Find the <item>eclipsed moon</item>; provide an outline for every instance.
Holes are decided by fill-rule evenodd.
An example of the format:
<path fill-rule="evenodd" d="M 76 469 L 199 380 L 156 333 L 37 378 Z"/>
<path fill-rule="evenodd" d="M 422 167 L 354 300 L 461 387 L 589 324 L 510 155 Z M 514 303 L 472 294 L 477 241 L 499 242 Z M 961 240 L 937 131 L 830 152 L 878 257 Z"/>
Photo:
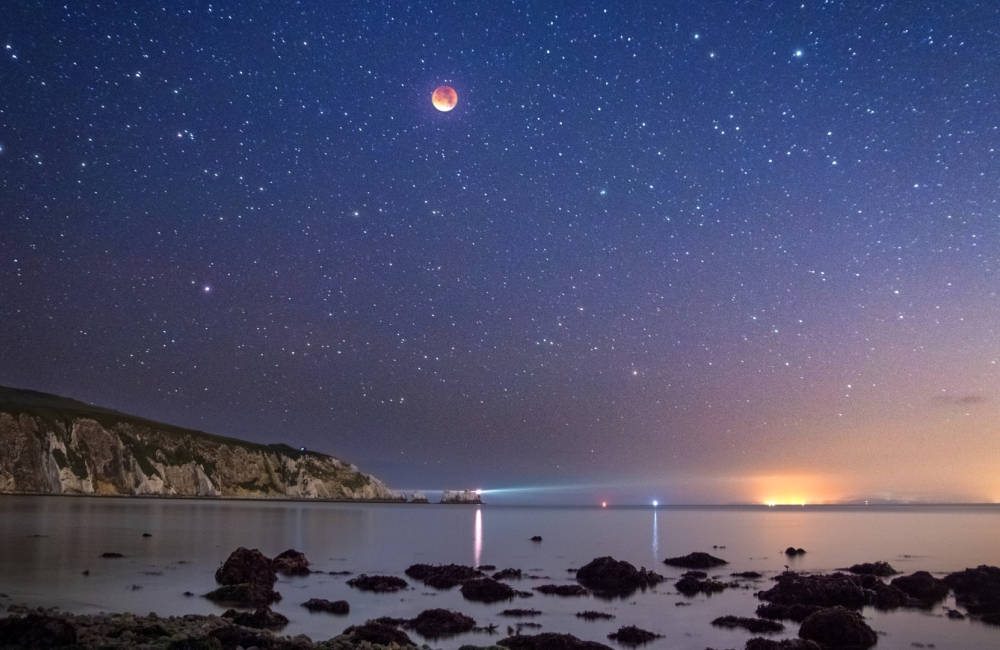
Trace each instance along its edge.
<path fill-rule="evenodd" d="M 458 98 L 456 91 L 452 88 L 448 86 L 441 86 L 436 88 L 432 95 L 432 102 L 436 109 L 443 112 L 451 111 L 456 106 Z"/>

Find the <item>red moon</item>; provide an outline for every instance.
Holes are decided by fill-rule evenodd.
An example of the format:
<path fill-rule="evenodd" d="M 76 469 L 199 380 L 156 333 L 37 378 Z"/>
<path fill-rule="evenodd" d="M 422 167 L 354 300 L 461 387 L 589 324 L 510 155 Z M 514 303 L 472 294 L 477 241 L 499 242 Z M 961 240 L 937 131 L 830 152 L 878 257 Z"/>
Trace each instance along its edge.
<path fill-rule="evenodd" d="M 432 102 L 436 109 L 443 112 L 451 111 L 456 106 L 458 98 L 456 91 L 452 88 L 448 86 L 440 86 L 432 93 Z"/>

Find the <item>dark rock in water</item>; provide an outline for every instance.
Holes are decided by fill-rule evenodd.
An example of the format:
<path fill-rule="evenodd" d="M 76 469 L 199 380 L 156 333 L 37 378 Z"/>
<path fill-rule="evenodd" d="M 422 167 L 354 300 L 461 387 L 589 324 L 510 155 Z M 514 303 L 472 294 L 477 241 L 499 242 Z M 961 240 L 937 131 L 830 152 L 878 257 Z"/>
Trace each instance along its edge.
<path fill-rule="evenodd" d="M 100 555 L 101 558 L 115 559 L 124 557 L 124 555 L 120 553 L 116 552 L 105 552 Z"/>
<path fill-rule="evenodd" d="M 142 536 L 143 538 L 147 538 L 152 537 L 152 534 L 148 533 L 143 533 Z"/>
<path fill-rule="evenodd" d="M 964 614 L 958 610 L 952 609 L 947 609 L 947 618 L 955 620 L 963 620 L 966 618 Z"/>
<path fill-rule="evenodd" d="M 747 571 L 743 572 L 730 573 L 731 577 L 741 578 L 748 579 L 759 579 L 763 577 L 763 574 L 753 571 Z"/>
<path fill-rule="evenodd" d="M 644 569 L 637 569 L 628 562 L 616 560 L 608 555 L 594 559 L 576 572 L 576 579 L 583 585 L 595 591 L 600 595 L 628 595 L 639 589 L 644 589 L 662 582 L 664 578 L 657 573 Z"/>
<path fill-rule="evenodd" d="M 851 573 L 861 575 L 872 575 L 880 577 L 887 577 L 899 574 L 888 562 L 880 561 L 872 563 L 865 563 L 853 565 L 846 570 Z"/>
<path fill-rule="evenodd" d="M 798 604 L 788 605 L 779 605 L 772 603 L 763 603 L 757 607 L 756 612 L 757 616 L 763 618 L 773 620 L 790 620 L 801 623 L 810 615 L 823 608 L 819 606 Z"/>
<path fill-rule="evenodd" d="M 511 617 L 530 617 L 537 616 L 542 614 L 541 610 L 531 609 L 506 609 L 499 613 L 500 616 Z"/>
<path fill-rule="evenodd" d="M 522 571 L 519 569 L 508 568 L 498 572 L 494 573 L 492 577 L 494 580 L 513 579 L 520 579 L 522 576 Z"/>
<path fill-rule="evenodd" d="M 425 637 L 431 639 L 438 639 L 452 636 L 472 630 L 476 625 L 475 620 L 463 614 L 444 609 L 430 609 L 422 612 L 415 618 L 407 622 L 404 626 L 415 631 Z"/>
<path fill-rule="evenodd" d="M 624 626 L 619 628 L 617 632 L 609 634 L 608 638 L 616 641 L 624 645 L 635 646 L 644 644 L 663 636 L 634 626 Z"/>
<path fill-rule="evenodd" d="M 591 610 L 587 610 L 582 612 L 577 612 L 576 617 L 590 621 L 599 620 L 608 620 L 616 618 L 616 615 Z"/>
<path fill-rule="evenodd" d="M 988 614 L 981 615 L 981 622 L 991 625 L 1000 626 L 1000 613 L 992 613 Z"/>
<path fill-rule="evenodd" d="M 899 589 L 914 599 L 929 607 L 947 597 L 949 592 L 949 587 L 942 580 L 935 578 L 929 573 L 925 571 L 919 571 L 912 574 L 896 578 L 889 584 Z"/>
<path fill-rule="evenodd" d="M 344 571 L 332 571 L 328 572 L 328 575 L 338 576 L 342 576 L 353 575 L 353 571 L 342 570 Z"/>
<path fill-rule="evenodd" d="M 543 537 L 537 535 L 530 538 L 530 541 L 536 542 L 540 542 L 543 541 Z"/>
<path fill-rule="evenodd" d="M 350 608 L 349 604 L 346 600 L 331 601 L 330 600 L 312 598 L 301 605 L 312 612 L 324 612 L 337 615 L 345 615 L 349 614 Z"/>
<path fill-rule="evenodd" d="M 495 565 L 487 564 L 483 564 L 476 567 L 480 571 L 493 571 L 497 570 Z"/>
<path fill-rule="evenodd" d="M 6 647 L 37 648 L 52 648 L 77 644 L 77 636 L 75 628 L 68 622 L 60 618 L 44 614 L 29 613 L 25 616 L 9 616 L 5 618 L 0 618 L 0 646 Z"/>
<path fill-rule="evenodd" d="M 483 573 L 474 567 L 454 564 L 444 565 L 415 564 L 406 569 L 405 574 L 427 585 L 439 589 L 449 589 L 470 580 L 485 577 Z"/>
<path fill-rule="evenodd" d="M 568 597 L 577 596 L 585 596 L 589 593 L 587 589 L 579 585 L 572 584 L 568 585 L 562 585 L 548 584 L 535 587 L 533 589 L 547 595 L 552 595 Z"/>
<path fill-rule="evenodd" d="M 535 635 L 521 635 L 509 637 L 498 641 L 498 645 L 504 646 L 510 650 L 611 650 L 609 646 L 595 642 L 584 641 L 570 634 L 548 633 L 542 633 Z"/>
<path fill-rule="evenodd" d="M 704 579 L 708 577 L 707 572 L 703 571 L 694 570 L 690 570 L 683 573 L 681 577 L 689 577 L 699 579 Z"/>
<path fill-rule="evenodd" d="M 883 609 L 891 609 L 902 606 L 912 606 L 916 603 L 901 590 L 886 584 L 873 575 L 858 575 L 839 573 L 827 575 L 809 575 L 786 571 L 775 578 L 776 584 L 771 589 L 757 593 L 759 599 L 785 606 L 800 605 L 826 607 L 840 606 L 852 609 L 860 609 L 868 604 Z"/>
<path fill-rule="evenodd" d="M 801 639 L 790 639 L 774 640 L 761 637 L 756 637 L 748 640 L 744 650 L 824 650 L 820 645 L 812 641 Z"/>
<path fill-rule="evenodd" d="M 979 567 L 949 574 L 942 581 L 955 592 L 956 602 L 965 607 L 970 614 L 980 615 L 1000 612 L 1000 568 L 981 564 Z"/>
<path fill-rule="evenodd" d="M 686 576 L 677 581 L 674 586 L 681 593 L 686 596 L 692 597 L 700 593 L 710 594 L 720 592 L 732 585 L 709 579 L 700 580 L 691 576 Z"/>
<path fill-rule="evenodd" d="M 664 559 L 664 564 L 672 566 L 694 569 L 709 569 L 728 564 L 727 561 L 704 552 L 693 552 L 688 555 Z"/>
<path fill-rule="evenodd" d="M 486 577 L 464 582 L 461 588 L 461 593 L 466 599 L 478 602 L 489 603 L 510 600 L 517 596 L 532 595 L 529 593 L 514 591 L 510 586 L 492 579 Z"/>
<path fill-rule="evenodd" d="M 786 556 L 793 557 L 799 555 L 805 554 L 806 552 L 803 548 L 788 547 L 784 552 Z"/>
<path fill-rule="evenodd" d="M 818 611 L 806 618 L 799 629 L 799 638 L 814 641 L 827 648 L 838 649 L 864 650 L 876 644 L 879 636 L 865 621 L 860 613 L 841 607 L 833 607 Z"/>
<path fill-rule="evenodd" d="M 415 645 L 406 633 L 388 624 L 374 621 L 369 621 L 362 625 L 348 627 L 343 633 L 349 636 L 353 642 L 351 645 L 356 645 L 360 642 L 365 641 L 372 644 L 387 645 L 394 643 L 401 645 Z"/>
<path fill-rule="evenodd" d="M 293 549 L 289 549 L 275 557 L 273 561 L 274 568 L 276 572 L 287 576 L 304 576 L 310 574 L 309 563 L 304 554 Z"/>
<path fill-rule="evenodd" d="M 372 575 L 362 574 L 357 577 L 347 581 L 348 585 L 363 591 L 369 591 L 380 593 L 395 592 L 408 587 L 408 583 L 403 579 L 393 576 Z"/>
<path fill-rule="evenodd" d="M 174 640 L 166 650 L 217 650 L 220 646 L 214 643 L 220 644 L 223 649 L 238 648 L 268 648 L 289 647 L 285 644 L 279 645 L 275 643 L 275 638 L 267 631 L 236 625 L 215 628 L 209 632 L 207 637 Z"/>
<path fill-rule="evenodd" d="M 265 606 L 256 609 L 253 613 L 231 609 L 222 614 L 221 617 L 231 620 L 235 624 L 258 629 L 280 629 L 288 624 L 289 619 L 280 613 L 273 612 L 269 607 Z"/>
<path fill-rule="evenodd" d="M 211 600 L 255 607 L 268 605 L 281 598 L 273 589 L 276 577 L 272 561 L 257 550 L 241 547 L 232 553 L 223 565 L 216 571 L 215 578 L 223 586 L 204 596 Z"/>
<path fill-rule="evenodd" d="M 785 626 L 779 623 L 769 620 L 757 618 L 741 617 L 731 615 L 727 615 L 713 620 L 711 624 L 718 627 L 722 627 L 731 629 L 738 628 L 742 628 L 747 630 L 752 633 L 769 633 L 780 632 L 784 630 Z"/>
<path fill-rule="evenodd" d="M 186 597 L 193 597 L 195 594 L 193 592 L 187 591 L 182 594 L 183 595 Z"/>

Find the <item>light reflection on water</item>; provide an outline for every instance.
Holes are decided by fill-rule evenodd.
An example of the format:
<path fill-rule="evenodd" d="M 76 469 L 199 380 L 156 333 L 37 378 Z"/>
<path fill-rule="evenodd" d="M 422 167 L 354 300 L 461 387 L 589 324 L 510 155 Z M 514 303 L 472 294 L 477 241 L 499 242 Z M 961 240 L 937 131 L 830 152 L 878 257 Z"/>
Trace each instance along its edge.
<path fill-rule="evenodd" d="M 544 582 L 571 583 L 574 577 L 568 571 L 604 554 L 658 571 L 668 582 L 623 600 L 537 596 L 527 600 L 487 605 L 465 601 L 458 590 L 438 591 L 416 584 L 397 594 L 366 594 L 349 588 L 345 578 L 320 572 L 304 578 L 280 578 L 277 588 L 285 597 L 272 608 L 291 619 L 283 634 L 306 634 L 317 640 L 331 638 L 347 627 L 381 615 L 409 619 L 425 609 L 441 607 L 469 614 L 482 626 L 497 623 L 503 631 L 509 622 L 497 613 L 510 606 L 540 609 L 541 631 L 562 632 L 611 645 L 606 636 L 622 625 L 634 625 L 666 635 L 646 650 L 695 650 L 742 647 L 750 634 L 711 627 L 710 620 L 726 614 L 752 616 L 759 601 L 752 596 L 789 563 L 795 570 L 828 572 L 858 562 L 886 560 L 905 573 L 922 569 L 943 573 L 981 564 L 1000 565 L 1000 507 L 907 508 L 659 508 L 653 511 L 652 536 L 647 508 L 569 508 L 224 501 L 0 496 L 0 590 L 11 596 L 0 603 L 57 606 L 73 612 L 128 611 L 166 615 L 220 613 L 225 610 L 200 597 L 184 598 L 185 591 L 203 594 L 215 587 L 214 570 L 238 546 L 257 548 L 271 556 L 292 547 L 305 553 L 317 571 L 353 571 L 404 576 L 409 564 L 469 562 L 495 564 L 545 576 Z M 908 650 L 915 643 L 953 649 L 1000 647 L 1000 630 L 974 621 L 949 621 L 939 608 L 930 612 L 864 612 L 880 634 L 879 650 Z M 731 561 L 714 575 L 728 581 L 729 572 L 755 570 L 767 576 L 747 589 L 729 589 L 715 596 L 684 599 L 672 587 L 683 571 L 662 565 L 661 558 L 705 550 Z M 344 617 L 308 613 L 299 605 L 310 597 L 350 601 L 351 613 Z M 452 650 L 464 644 L 490 645 L 501 637 L 472 633 L 432 642 L 433 647 Z M 586 608 L 616 614 L 616 620 L 590 623 L 574 616 Z M 788 546 L 804 547 L 808 554 L 789 560 L 781 551 Z M 525 579 L 511 584 L 525 592 L 543 582 Z M 104 551 L 124 552 L 123 560 L 101 560 Z M 794 637 L 798 626 L 793 624 L 776 638 Z M 543 543 L 530 542 L 532 535 L 542 535 Z M 659 517 L 664 519 L 664 535 L 659 535 Z"/>

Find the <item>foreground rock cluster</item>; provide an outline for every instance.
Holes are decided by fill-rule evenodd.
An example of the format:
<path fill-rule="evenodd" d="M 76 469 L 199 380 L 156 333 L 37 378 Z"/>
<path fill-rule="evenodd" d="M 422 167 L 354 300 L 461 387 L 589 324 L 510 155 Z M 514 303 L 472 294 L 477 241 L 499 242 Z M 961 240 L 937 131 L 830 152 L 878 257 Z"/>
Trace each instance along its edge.
<path fill-rule="evenodd" d="M 346 628 L 340 635 L 325 641 L 279 635 L 289 620 L 268 606 L 282 598 L 274 589 L 278 575 L 305 576 L 313 572 L 306 556 L 292 548 L 271 559 L 255 549 L 237 548 L 215 572 L 219 587 L 204 596 L 218 602 L 234 604 L 251 610 L 228 609 L 223 615 L 166 617 L 125 614 L 75 615 L 49 610 L 12 607 L 0 622 L 0 649 L 61 648 L 65 650 L 250 650 L 398 650 L 418 648 L 408 631 L 433 641 L 473 631 L 495 633 L 498 626 L 479 627 L 473 617 L 444 608 L 428 609 L 411 619 L 384 617 Z M 746 641 L 745 650 L 867 650 L 878 643 L 878 633 L 869 626 L 860 610 L 865 607 L 884 609 L 933 607 L 952 593 L 969 614 L 985 623 L 1000 625 L 1000 567 L 980 566 L 938 578 L 923 570 L 902 576 L 886 562 L 859 564 L 832 574 L 814 574 L 785 571 L 772 578 L 773 585 L 754 594 L 761 602 L 754 617 L 731 615 L 716 618 L 710 624 L 759 635 L 783 632 L 788 620 L 800 624 L 796 639 L 778 639 L 756 636 Z M 592 595 L 607 599 L 626 597 L 664 582 L 664 576 L 605 555 L 574 571 L 577 584 L 550 584 L 535 588 L 540 593 L 563 597 Z M 520 569 L 504 569 L 489 577 L 474 566 L 416 564 L 406 570 L 407 577 L 439 590 L 458 588 L 465 599 L 489 604 L 529 596 L 496 579 L 520 579 Z M 717 568 L 728 562 L 702 552 L 667 560 L 668 565 L 690 568 L 673 586 L 685 597 L 758 583 L 721 582 L 698 568 Z M 521 634 L 522 628 L 541 627 L 535 622 L 517 622 L 514 634 L 495 643 L 506 650 L 610 650 L 608 645 L 558 633 Z M 409 588 L 406 581 L 396 576 L 360 575 L 348 582 L 353 588 L 383 593 Z M 620 645 L 632 647 L 654 642 L 662 634 L 625 624 L 607 637 Z M 300 604 L 310 611 L 343 616 L 351 610 L 348 602 L 312 599 Z M 541 610 L 510 608 L 498 613 L 503 617 L 529 619 L 542 614 Z M 589 620 L 615 618 L 612 614 L 586 609 L 575 616 Z M 742 580 L 761 581 L 760 573 L 744 572 L 727 574 Z M 955 610 L 948 610 L 949 619 L 966 616 Z M 464 646 L 459 650 L 481 650 L 475 646 Z"/>

